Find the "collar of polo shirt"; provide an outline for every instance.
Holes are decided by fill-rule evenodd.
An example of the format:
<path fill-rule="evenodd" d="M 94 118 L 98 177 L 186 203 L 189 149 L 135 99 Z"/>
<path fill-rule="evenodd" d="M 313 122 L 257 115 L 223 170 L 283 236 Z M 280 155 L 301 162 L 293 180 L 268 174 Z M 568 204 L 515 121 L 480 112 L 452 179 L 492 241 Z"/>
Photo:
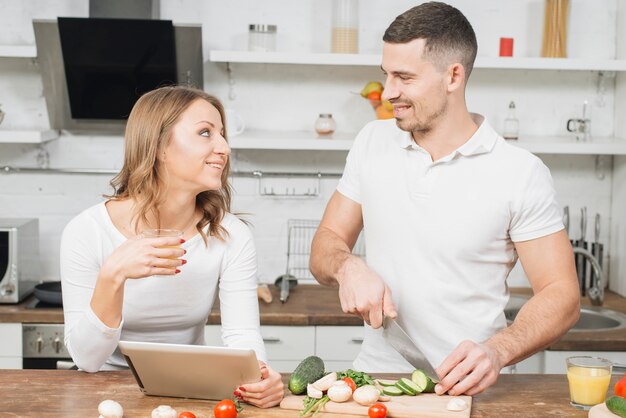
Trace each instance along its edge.
<path fill-rule="evenodd" d="M 493 148 L 498 137 L 493 130 L 485 129 L 485 117 L 479 114 L 474 113 L 470 113 L 473 120 L 479 127 L 469 140 L 459 147 L 453 154 L 457 153 L 467 157 L 468 156 L 476 155 L 490 152 Z M 414 141 L 410 132 L 402 131 L 400 135 L 398 135 L 398 144 L 402 149 L 413 148 L 421 148 Z"/>

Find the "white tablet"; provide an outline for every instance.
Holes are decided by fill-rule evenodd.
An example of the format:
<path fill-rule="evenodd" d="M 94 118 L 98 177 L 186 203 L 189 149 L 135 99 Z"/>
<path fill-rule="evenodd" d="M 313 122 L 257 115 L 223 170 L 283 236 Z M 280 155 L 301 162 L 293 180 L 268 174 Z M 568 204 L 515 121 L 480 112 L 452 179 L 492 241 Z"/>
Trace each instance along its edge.
<path fill-rule="evenodd" d="M 120 341 L 119 346 L 142 392 L 149 395 L 217 400 L 233 398 L 233 391 L 243 384 L 261 381 L 260 368 L 254 351 L 250 349 L 140 342 Z"/>

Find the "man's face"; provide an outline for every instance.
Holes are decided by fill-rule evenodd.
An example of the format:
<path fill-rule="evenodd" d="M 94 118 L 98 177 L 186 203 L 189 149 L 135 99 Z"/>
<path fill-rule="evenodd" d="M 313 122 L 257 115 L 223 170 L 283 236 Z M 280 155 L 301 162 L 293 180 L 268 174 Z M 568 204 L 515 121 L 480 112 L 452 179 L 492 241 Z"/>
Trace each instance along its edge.
<path fill-rule="evenodd" d="M 386 80 L 382 98 L 389 101 L 394 107 L 394 117 L 399 128 L 406 131 L 426 133 L 432 130 L 447 110 L 447 92 L 445 84 L 446 72 L 440 72 L 431 61 L 423 58 L 425 39 L 417 39 L 407 43 L 399 44 L 385 43 L 383 48 L 382 69 L 386 76 Z"/>

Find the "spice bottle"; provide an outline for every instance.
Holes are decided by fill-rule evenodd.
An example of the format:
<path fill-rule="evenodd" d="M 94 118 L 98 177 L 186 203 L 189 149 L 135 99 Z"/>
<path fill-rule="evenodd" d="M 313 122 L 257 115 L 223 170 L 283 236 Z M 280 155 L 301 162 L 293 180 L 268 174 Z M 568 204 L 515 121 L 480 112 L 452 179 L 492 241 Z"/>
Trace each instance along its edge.
<path fill-rule="evenodd" d="M 336 125 L 335 121 L 330 113 L 324 113 L 319 115 L 319 116 L 315 123 L 315 130 L 318 135 L 322 136 L 331 135 L 336 130 Z"/>

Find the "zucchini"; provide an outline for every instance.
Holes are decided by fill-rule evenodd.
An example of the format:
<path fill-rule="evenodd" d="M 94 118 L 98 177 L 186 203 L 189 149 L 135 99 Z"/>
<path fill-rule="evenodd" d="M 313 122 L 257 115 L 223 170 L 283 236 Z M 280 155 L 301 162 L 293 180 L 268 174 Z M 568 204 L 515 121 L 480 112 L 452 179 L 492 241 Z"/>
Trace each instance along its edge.
<path fill-rule="evenodd" d="M 305 393 L 307 388 L 307 385 L 315 382 L 321 378 L 324 374 L 325 368 L 323 360 L 316 356 L 309 356 L 303 360 L 296 368 L 290 377 L 288 384 L 289 389 L 293 394 L 298 395 Z"/>
<path fill-rule="evenodd" d="M 399 388 L 395 386 L 385 386 L 387 387 L 383 387 L 383 392 L 385 395 L 394 396 L 400 396 L 404 394 L 404 392 Z"/>
<path fill-rule="evenodd" d="M 421 388 L 418 387 L 412 380 L 405 378 L 401 378 L 400 380 L 396 382 L 396 387 L 397 387 L 402 390 L 405 394 L 412 396 L 414 396 L 421 392 Z"/>
<path fill-rule="evenodd" d="M 618 396 L 613 396 L 608 399 L 605 403 L 608 409 L 613 413 L 622 418 L 626 418 L 626 399 Z"/>
<path fill-rule="evenodd" d="M 421 370 L 417 369 L 412 373 L 411 380 L 422 390 L 419 392 L 428 393 L 434 393 L 434 390 L 436 383 Z"/>
<path fill-rule="evenodd" d="M 397 381 L 395 380 L 390 380 L 380 379 L 375 380 L 382 386 L 385 387 L 395 386 L 395 385 Z"/>

